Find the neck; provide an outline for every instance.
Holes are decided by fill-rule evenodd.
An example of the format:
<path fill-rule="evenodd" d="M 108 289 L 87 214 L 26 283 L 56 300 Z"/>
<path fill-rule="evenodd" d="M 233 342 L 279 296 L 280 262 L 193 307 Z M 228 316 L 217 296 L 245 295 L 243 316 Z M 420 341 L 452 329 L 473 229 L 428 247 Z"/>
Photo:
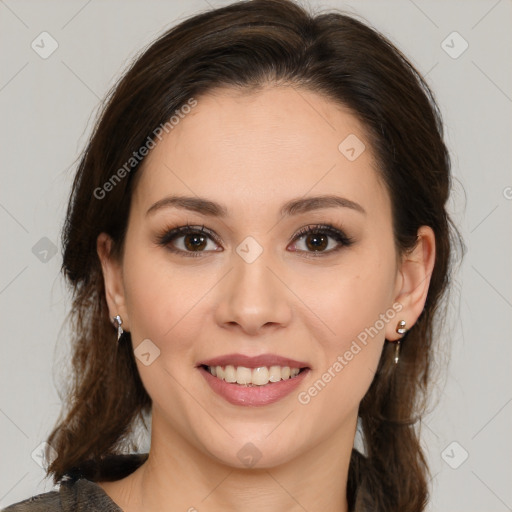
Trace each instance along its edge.
<path fill-rule="evenodd" d="M 242 511 L 247 512 L 281 512 L 285 510 L 292 512 L 303 512 L 307 510 L 321 510 L 325 512 L 348 512 L 346 487 L 355 431 L 355 422 L 324 440 L 312 449 L 283 464 L 266 468 L 236 468 L 229 466 L 198 450 L 187 440 L 175 433 L 164 438 L 154 433 L 165 431 L 156 427 L 154 417 L 150 453 L 147 461 L 132 474 L 127 477 L 122 488 L 113 498 L 125 512 L 140 510 L 150 512 L 163 510 L 195 512 L 207 509 L 212 512 Z"/>

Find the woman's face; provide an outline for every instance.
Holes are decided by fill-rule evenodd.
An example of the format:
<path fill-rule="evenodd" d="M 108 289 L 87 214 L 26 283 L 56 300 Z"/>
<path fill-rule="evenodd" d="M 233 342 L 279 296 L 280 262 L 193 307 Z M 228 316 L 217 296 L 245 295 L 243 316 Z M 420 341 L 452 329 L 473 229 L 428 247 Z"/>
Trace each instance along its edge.
<path fill-rule="evenodd" d="M 337 447 L 354 437 L 358 407 L 375 374 L 385 338 L 396 340 L 395 330 L 402 306 L 398 301 L 402 281 L 393 239 L 390 198 L 375 169 L 371 148 L 360 123 L 348 111 L 315 93 L 290 87 L 267 87 L 256 93 L 240 93 L 224 88 L 197 98 L 197 105 L 159 142 L 146 159 L 133 195 L 122 265 L 112 286 L 115 314 L 122 314 L 124 328 L 130 331 L 140 377 L 153 403 L 153 443 L 175 443 L 232 466 L 273 467 L 321 447 Z M 225 379 L 242 382 L 225 382 L 201 364 L 225 368 Z M 189 225 L 192 231 L 169 234 L 172 229 Z M 190 198 L 179 202 L 170 200 L 177 197 Z"/>

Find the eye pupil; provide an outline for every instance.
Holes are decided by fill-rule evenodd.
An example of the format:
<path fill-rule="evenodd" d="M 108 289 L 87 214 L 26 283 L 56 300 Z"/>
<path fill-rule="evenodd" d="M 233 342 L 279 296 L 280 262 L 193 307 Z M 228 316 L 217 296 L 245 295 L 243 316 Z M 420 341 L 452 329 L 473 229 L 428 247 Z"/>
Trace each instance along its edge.
<path fill-rule="evenodd" d="M 313 248 L 312 249 L 316 251 L 319 249 L 325 249 L 326 246 L 327 248 L 328 242 L 328 237 L 324 235 L 320 234 L 311 234 L 306 237 L 306 243 L 309 249 Z M 312 242 L 312 244 L 309 243 L 310 239 Z"/>
<path fill-rule="evenodd" d="M 194 234 L 189 234 L 184 236 L 184 243 L 187 249 L 191 251 L 204 249 L 206 245 L 206 238 L 204 235 Z"/>

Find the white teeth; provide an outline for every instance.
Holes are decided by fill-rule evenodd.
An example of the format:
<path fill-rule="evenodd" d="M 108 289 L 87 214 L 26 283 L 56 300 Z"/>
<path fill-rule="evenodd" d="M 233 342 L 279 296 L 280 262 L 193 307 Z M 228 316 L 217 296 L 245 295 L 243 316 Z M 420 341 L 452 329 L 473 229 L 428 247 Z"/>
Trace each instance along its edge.
<path fill-rule="evenodd" d="M 239 384 L 248 384 L 252 383 L 252 374 L 251 369 L 244 367 L 239 367 L 237 368 L 236 373 L 236 382 Z"/>
<path fill-rule="evenodd" d="M 221 366 L 207 367 L 208 371 L 214 376 L 229 383 L 236 383 L 242 385 L 262 386 L 272 382 L 277 382 L 295 377 L 299 374 L 300 368 L 291 368 L 287 366 L 282 367 L 278 366 L 251 368 L 240 366 L 236 367 L 232 365 L 228 365 L 224 367 Z"/>
<path fill-rule="evenodd" d="M 271 366 L 269 369 L 269 381 L 272 382 L 276 382 L 280 381 L 282 377 L 282 373 L 281 368 L 280 366 Z M 289 367 L 287 367 L 288 369 L 289 371 Z"/>
<path fill-rule="evenodd" d="M 227 365 L 225 368 L 225 373 L 224 380 L 227 382 L 232 383 L 236 382 L 236 371 L 235 367 L 231 365 Z"/>
<path fill-rule="evenodd" d="M 257 385 L 264 385 L 268 383 L 269 381 L 269 369 L 265 367 L 261 367 L 257 368 L 252 369 L 252 384 Z"/>

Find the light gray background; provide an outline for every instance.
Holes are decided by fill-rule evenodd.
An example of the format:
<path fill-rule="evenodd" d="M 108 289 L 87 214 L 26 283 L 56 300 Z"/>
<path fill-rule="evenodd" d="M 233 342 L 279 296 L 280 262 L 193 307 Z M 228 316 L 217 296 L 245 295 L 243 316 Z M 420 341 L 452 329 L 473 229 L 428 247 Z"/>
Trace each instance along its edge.
<path fill-rule="evenodd" d="M 1 460 L 0 507 L 53 488 L 34 458 L 59 414 L 58 373 L 66 358 L 66 330 L 62 328 L 70 300 L 60 278 L 60 232 L 75 162 L 89 135 L 98 103 L 134 55 L 159 34 L 191 13 L 228 3 L 208 0 L 179 1 L 30 1 L 0 0 L 0 50 L 1 166 L 0 219 L 1 231 L 0 302 L 2 343 L 0 401 Z M 439 1 L 413 0 L 332 2 L 310 2 L 314 7 L 334 7 L 359 14 L 393 40 L 428 78 L 443 112 L 455 179 L 450 209 L 466 241 L 469 251 L 456 279 L 451 310 L 451 331 L 444 331 L 445 343 L 451 343 L 451 352 L 439 351 L 439 363 L 450 362 L 446 380 L 437 386 L 438 406 L 423 422 L 422 441 L 427 450 L 433 476 L 431 511 L 512 511 L 512 395 L 511 376 L 512 356 L 511 231 L 512 187 L 511 159 L 512 109 L 512 3 L 508 1 Z M 58 49 L 45 60 L 31 48 L 31 44 L 45 30 L 58 42 Z M 457 31 L 470 47 L 456 59 L 446 53 L 459 54 L 465 42 L 451 32 Z M 53 256 L 53 243 L 59 250 Z"/>

